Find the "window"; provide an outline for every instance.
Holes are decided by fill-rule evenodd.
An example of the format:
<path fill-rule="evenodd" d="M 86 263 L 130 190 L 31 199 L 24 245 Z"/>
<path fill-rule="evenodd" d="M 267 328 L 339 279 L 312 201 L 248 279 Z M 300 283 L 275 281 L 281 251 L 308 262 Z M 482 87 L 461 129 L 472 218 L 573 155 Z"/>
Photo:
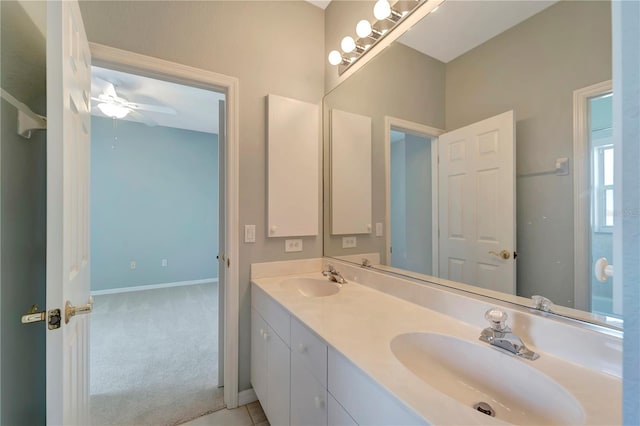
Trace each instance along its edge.
<path fill-rule="evenodd" d="M 614 167 L 613 148 L 613 144 L 607 144 L 594 147 L 593 154 L 594 199 L 595 198 L 593 215 L 595 228 L 595 232 L 613 232 L 614 218 L 613 210 L 614 212 L 613 199 L 614 195 L 613 180 Z"/>

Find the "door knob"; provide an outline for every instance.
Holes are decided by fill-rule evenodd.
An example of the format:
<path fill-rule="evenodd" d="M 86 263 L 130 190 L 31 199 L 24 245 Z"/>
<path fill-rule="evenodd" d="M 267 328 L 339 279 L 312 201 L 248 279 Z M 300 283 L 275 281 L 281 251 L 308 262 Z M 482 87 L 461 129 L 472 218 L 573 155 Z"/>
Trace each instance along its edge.
<path fill-rule="evenodd" d="M 88 303 L 84 305 L 76 306 L 72 305 L 69 301 L 66 302 L 65 307 L 65 323 L 68 323 L 73 316 L 80 314 L 88 314 L 92 312 L 93 304 L 93 297 L 90 297 Z"/>
<path fill-rule="evenodd" d="M 491 254 L 501 258 L 507 260 L 510 258 L 511 254 L 510 252 L 506 250 L 503 250 L 499 252 L 491 251 L 489 251 L 489 254 Z"/>

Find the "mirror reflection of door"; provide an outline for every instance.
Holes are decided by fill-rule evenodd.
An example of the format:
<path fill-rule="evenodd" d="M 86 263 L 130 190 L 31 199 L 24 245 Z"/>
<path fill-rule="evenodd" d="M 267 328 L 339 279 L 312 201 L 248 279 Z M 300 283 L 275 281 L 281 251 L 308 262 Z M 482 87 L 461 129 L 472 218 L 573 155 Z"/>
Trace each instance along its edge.
<path fill-rule="evenodd" d="M 514 251 L 516 247 L 515 164 L 515 116 L 512 110 L 442 134 L 439 138 L 439 192 L 439 277 L 516 295 L 516 264 Z"/>
<path fill-rule="evenodd" d="M 613 230 L 614 220 L 613 207 L 614 187 L 613 182 L 614 164 L 613 155 L 614 151 L 612 129 L 612 91 L 589 99 L 589 133 L 591 161 L 590 183 L 592 188 L 591 205 L 591 225 L 590 236 L 591 266 L 600 258 L 606 258 L 609 264 L 613 264 Z M 591 308 L 592 312 L 616 317 L 614 285 L 612 277 L 597 279 L 596 274 L 591 274 Z"/>
<path fill-rule="evenodd" d="M 433 237 L 432 233 L 433 223 L 432 188 L 433 178 L 431 146 L 433 140 L 430 136 L 413 134 L 401 129 L 391 129 L 390 136 L 390 204 L 390 211 L 391 215 L 390 226 L 391 245 L 390 250 L 390 265 L 394 267 L 404 269 L 423 274 L 433 275 L 432 260 L 433 253 L 432 246 Z"/>

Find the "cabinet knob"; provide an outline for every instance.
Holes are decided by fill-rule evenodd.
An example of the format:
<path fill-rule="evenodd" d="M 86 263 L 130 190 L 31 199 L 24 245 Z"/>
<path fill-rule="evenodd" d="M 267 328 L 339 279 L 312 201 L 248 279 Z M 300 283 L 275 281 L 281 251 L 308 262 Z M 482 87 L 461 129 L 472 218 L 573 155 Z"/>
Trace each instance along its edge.
<path fill-rule="evenodd" d="M 324 408 L 324 400 L 320 397 L 316 396 L 314 399 L 314 403 L 316 408 L 320 409 Z"/>
<path fill-rule="evenodd" d="M 305 344 L 301 343 L 297 345 L 297 349 L 299 353 L 305 353 L 307 350 L 307 346 Z"/>
<path fill-rule="evenodd" d="M 269 333 L 265 331 L 263 334 L 263 337 L 265 341 L 268 340 L 269 336 Z"/>

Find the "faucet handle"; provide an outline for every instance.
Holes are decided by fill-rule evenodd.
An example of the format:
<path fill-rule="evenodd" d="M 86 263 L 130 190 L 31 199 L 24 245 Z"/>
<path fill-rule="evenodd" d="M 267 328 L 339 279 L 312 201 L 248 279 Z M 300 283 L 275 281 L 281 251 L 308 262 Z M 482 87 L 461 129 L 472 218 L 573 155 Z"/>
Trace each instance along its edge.
<path fill-rule="evenodd" d="M 498 331 L 503 331 L 507 329 L 506 322 L 508 317 L 507 313 L 503 311 L 496 307 L 487 310 L 485 314 L 485 319 L 488 320 L 492 329 Z"/>
<path fill-rule="evenodd" d="M 553 303 L 547 298 L 539 295 L 536 295 L 532 296 L 533 305 L 532 307 L 539 310 L 546 312 L 551 312 L 551 307 L 552 309 Z"/>
<path fill-rule="evenodd" d="M 323 275 L 333 274 L 337 272 L 337 271 L 333 265 L 329 263 L 326 266 L 327 269 L 322 271 Z"/>

